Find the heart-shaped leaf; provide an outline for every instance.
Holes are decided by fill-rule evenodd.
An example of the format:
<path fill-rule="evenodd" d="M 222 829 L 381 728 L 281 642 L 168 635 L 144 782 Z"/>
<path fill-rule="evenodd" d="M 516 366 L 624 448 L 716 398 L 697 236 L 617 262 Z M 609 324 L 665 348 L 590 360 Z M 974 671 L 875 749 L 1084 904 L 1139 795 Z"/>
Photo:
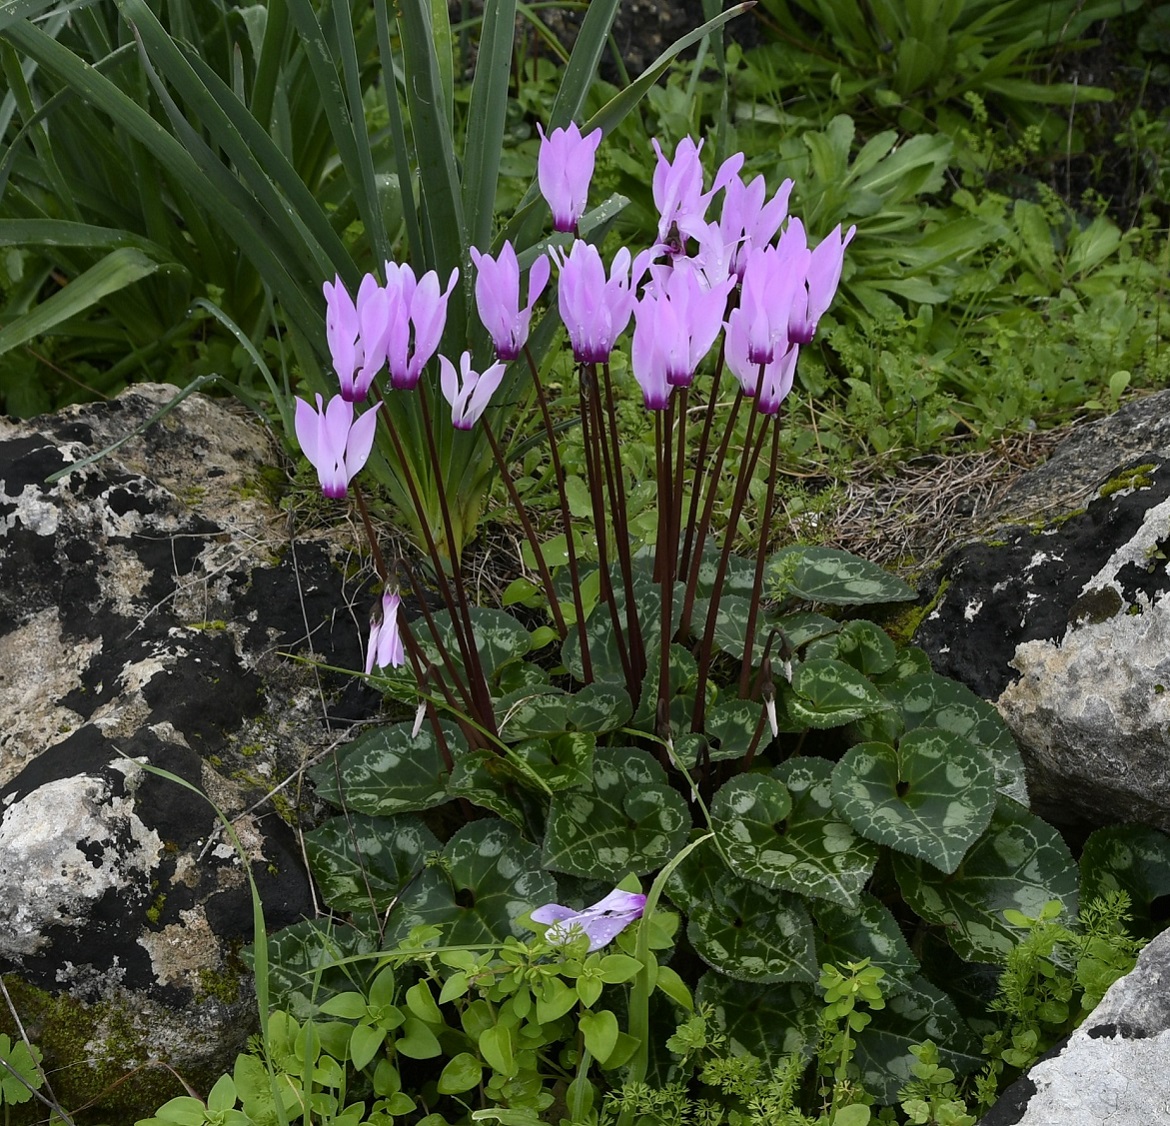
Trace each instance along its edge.
<path fill-rule="evenodd" d="M 778 597 L 791 597 L 808 601 L 850 606 L 913 600 L 916 593 L 901 580 L 878 566 L 847 552 L 823 547 L 792 545 L 774 554 L 768 564 L 768 580 Z"/>
<path fill-rule="evenodd" d="M 522 660 L 530 650 L 531 640 L 528 631 L 513 617 L 505 611 L 476 606 L 472 606 L 469 611 L 471 618 L 474 642 L 485 677 L 490 678 L 505 665 Z M 435 623 L 449 656 L 458 668 L 463 669 L 463 662 L 449 612 L 444 610 L 433 615 Z M 429 631 L 418 631 L 418 640 L 431 663 L 441 667 L 443 662 Z"/>
<path fill-rule="evenodd" d="M 866 677 L 851 666 L 835 659 L 816 659 L 803 662 L 795 670 L 790 691 L 783 691 L 786 708 L 791 718 L 806 727 L 829 728 L 842 725 L 888 708 L 888 702 Z"/>
<path fill-rule="evenodd" d="M 598 748 L 595 753 L 591 785 L 554 794 L 544 842 L 544 861 L 549 868 L 579 876 L 616 882 L 631 872 L 639 876 L 661 867 L 682 845 L 691 822 L 685 800 L 668 785 L 662 767 L 644 751 L 632 748 Z"/>
<path fill-rule="evenodd" d="M 1070 852 L 1057 831 L 1011 799 L 1000 796 L 987 831 L 963 859 L 960 869 L 946 878 L 929 865 L 904 857 L 894 857 L 894 868 L 905 898 L 922 917 L 946 927 L 947 939 L 961 958 L 970 961 L 1001 961 L 1020 940 L 1024 932 L 1008 923 L 1002 912 L 1011 908 L 1035 919 L 1048 901 L 1060 900 L 1071 918 L 1077 911 L 1077 873 Z"/>
<path fill-rule="evenodd" d="M 1086 841 L 1080 860 L 1081 884 L 1081 901 L 1084 905 L 1110 892 L 1123 891 L 1129 895 L 1132 915 L 1137 924 L 1135 932 L 1151 936 L 1165 927 L 1165 902 L 1170 893 L 1170 837 L 1154 828 L 1137 825 L 1120 825 L 1097 830 Z"/>
<path fill-rule="evenodd" d="M 705 729 L 707 734 L 718 743 L 710 749 L 710 761 L 719 761 L 743 758 L 754 741 L 758 738 L 760 747 L 766 746 L 771 739 L 771 730 L 760 731 L 764 710 L 761 704 L 752 700 L 730 698 L 716 704 L 707 711 Z"/>
<path fill-rule="evenodd" d="M 555 880 L 542 869 L 539 850 L 523 839 L 515 828 L 502 821 L 481 819 L 459 829 L 443 849 L 440 864 L 428 867 L 414 884 L 407 888 L 390 916 L 386 942 L 391 945 L 404 939 L 412 927 L 427 924 L 443 927 L 443 940 L 453 945 L 499 943 L 509 936 L 526 937 L 531 931 L 517 924 L 516 919 L 538 906 L 558 900 Z"/>
<path fill-rule="evenodd" d="M 481 749 L 457 757 L 449 783 L 450 794 L 490 810 L 525 832 L 539 836 L 544 820 L 544 790 L 538 787 L 531 771 L 521 767 L 509 759 L 493 751 Z"/>
<path fill-rule="evenodd" d="M 335 760 L 327 759 L 308 772 L 316 787 L 317 796 L 351 811 L 382 816 L 428 809 L 447 801 L 447 770 L 431 724 L 426 721 L 412 738 L 413 723 L 403 722 L 370 729 L 338 751 Z M 462 753 L 466 748 L 465 739 L 454 724 L 442 722 L 440 726 L 451 754 Z"/>
<path fill-rule="evenodd" d="M 997 709 L 960 682 L 931 673 L 908 679 L 887 689 L 887 696 L 901 713 L 906 731 L 927 727 L 941 728 L 963 738 L 984 751 L 993 765 L 997 790 L 1023 805 L 1028 805 L 1024 766 L 1013 736 Z"/>
<path fill-rule="evenodd" d="M 568 707 L 568 721 L 572 728 L 578 731 L 591 732 L 598 734 L 615 730 L 626 724 L 633 714 L 632 704 L 624 689 L 608 684 L 593 682 L 578 689 L 570 696 Z"/>
<path fill-rule="evenodd" d="M 882 1103 L 895 1104 L 899 1089 L 915 1077 L 911 1069 L 918 1061 L 910 1049 L 929 1039 L 939 1047 L 940 1062 L 958 1075 L 966 1074 L 984 1065 L 978 1041 L 949 997 L 921 976 L 911 979 L 909 988 L 889 999 L 885 1008 L 874 1012 L 872 1022 L 856 1036 L 857 1045 L 854 1060 L 861 1073 L 861 1084 Z"/>
<path fill-rule="evenodd" d="M 666 889 L 672 901 L 689 914 L 687 937 L 698 954 L 716 970 L 739 979 L 763 982 L 814 980 L 816 963 L 811 922 L 800 898 L 744 880 L 728 870 L 713 842 L 707 841 L 685 857 L 668 878 Z"/>
<path fill-rule="evenodd" d="M 311 869 L 326 902 L 337 911 L 384 910 L 425 866 L 427 856 L 442 847 L 437 838 L 416 818 L 409 816 L 382 818 L 361 814 L 333 818 L 303 835 Z"/>
<path fill-rule="evenodd" d="M 994 774 L 984 752 L 955 734 L 931 728 L 921 728 L 904 736 L 897 748 L 872 741 L 851 748 L 832 771 L 832 801 L 839 812 L 864 838 L 929 861 L 944 872 L 953 873 L 969 848 L 987 826 L 995 806 Z"/>
<path fill-rule="evenodd" d="M 817 957 L 820 964 L 831 963 L 837 965 L 866 960 L 884 970 L 887 976 L 882 982 L 883 994 L 888 997 L 907 988 L 909 982 L 919 971 L 919 964 L 910 949 L 893 914 L 871 894 L 862 893 L 857 909 L 824 902 L 813 904 L 812 908 L 818 927 Z"/>
<path fill-rule="evenodd" d="M 771 1067 L 777 1067 L 788 1055 L 803 1054 L 816 1035 L 816 1007 L 812 986 L 794 982 L 769 985 L 736 980 L 714 972 L 707 972 L 700 978 L 696 992 L 696 1004 L 712 1006 L 715 1028 L 726 1035 L 729 1055 L 755 1055 Z"/>
<path fill-rule="evenodd" d="M 548 684 L 524 685 L 496 699 L 493 704 L 499 735 L 509 740 L 554 735 L 569 730 L 568 709 L 570 698 L 565 692 Z"/>
<path fill-rule="evenodd" d="M 806 659 L 829 658 L 840 660 L 850 665 L 866 676 L 875 676 L 886 672 L 894 666 L 897 653 L 895 644 L 887 634 L 874 623 L 864 620 L 855 620 L 846 623 L 834 634 L 811 642 L 806 651 Z"/>
<path fill-rule="evenodd" d="M 551 739 L 530 740 L 516 745 L 513 750 L 532 772 L 540 777 L 552 791 L 588 785 L 591 777 L 595 742 L 595 735 L 575 731 L 564 733 Z"/>

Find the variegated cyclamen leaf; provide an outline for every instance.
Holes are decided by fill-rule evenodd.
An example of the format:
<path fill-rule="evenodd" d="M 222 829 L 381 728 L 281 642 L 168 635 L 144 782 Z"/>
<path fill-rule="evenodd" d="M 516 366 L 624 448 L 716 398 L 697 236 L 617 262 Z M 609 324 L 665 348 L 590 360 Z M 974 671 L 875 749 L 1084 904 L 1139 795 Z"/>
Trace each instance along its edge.
<path fill-rule="evenodd" d="M 670 687 L 671 693 L 668 703 L 668 713 L 673 731 L 682 731 L 689 728 L 694 709 L 694 694 L 698 673 L 698 665 L 690 650 L 680 644 L 671 644 L 669 659 Z M 658 725 L 659 655 L 655 652 L 649 654 L 640 702 L 632 721 L 634 728 L 656 730 Z"/>
<path fill-rule="evenodd" d="M 538 684 L 518 688 L 492 701 L 499 734 L 507 740 L 522 739 L 558 734 L 569 729 L 568 712 L 570 695 L 548 684 Z"/>
<path fill-rule="evenodd" d="M 823 658 L 833 658 L 847 663 L 866 676 L 875 676 L 886 672 L 894 666 L 897 654 L 896 646 L 890 637 L 877 625 L 865 620 L 856 620 L 845 623 L 835 634 L 821 638 L 810 643 L 805 654 L 806 659 Z"/>
<path fill-rule="evenodd" d="M 269 995 L 273 1005 L 280 1007 L 302 1022 L 317 1014 L 317 1006 L 337 993 L 353 990 L 353 968 L 337 966 L 345 959 L 374 953 L 378 947 L 378 936 L 326 917 L 318 920 L 304 920 L 268 935 L 268 977 Z M 247 948 L 244 955 L 250 966 L 252 961 Z"/>
<path fill-rule="evenodd" d="M 769 627 L 780 630 L 794 654 L 815 639 L 835 634 L 841 627 L 841 623 L 824 615 L 805 611 L 769 616 Z M 774 642 L 772 652 L 774 661 L 779 665 L 781 646 L 778 639 Z"/>
<path fill-rule="evenodd" d="M 1077 870 L 1067 846 L 1056 830 L 1011 799 L 1001 796 L 986 832 L 963 859 L 961 868 L 946 878 L 930 866 L 901 855 L 894 858 L 894 869 L 905 899 L 924 919 L 944 925 L 950 945 L 961 958 L 973 962 L 1000 962 L 1022 939 L 1024 932 L 1007 921 L 1002 913 L 1009 908 L 1035 919 L 1048 901 L 1061 900 L 1070 919 L 1077 911 Z"/>
<path fill-rule="evenodd" d="M 316 787 L 317 796 L 351 811 L 383 816 L 428 809 L 449 800 L 447 771 L 431 722 L 424 722 L 416 735 L 412 736 L 413 722 L 403 722 L 370 729 L 338 751 L 335 760 L 329 758 L 308 772 Z M 466 742 L 454 723 L 442 722 L 441 728 L 450 753 L 457 754 L 466 750 Z"/>
<path fill-rule="evenodd" d="M 738 660 L 742 659 L 746 645 L 746 632 L 752 605 L 751 597 L 724 594 L 719 602 L 712 637 L 717 648 Z M 752 662 L 756 666 L 762 659 L 768 626 L 757 613 L 755 624 L 755 635 L 753 639 Z"/>
<path fill-rule="evenodd" d="M 592 783 L 588 786 L 556 793 L 552 800 L 544 842 L 544 864 L 551 869 L 589 878 L 617 881 L 629 874 L 643 875 L 662 866 L 681 847 L 690 826 L 690 815 L 685 800 L 668 784 L 664 770 L 647 752 L 633 748 L 597 748 L 594 758 Z"/>
<path fill-rule="evenodd" d="M 911 951 L 893 914 L 871 894 L 863 893 L 856 909 L 825 902 L 814 903 L 811 907 L 818 929 L 817 956 L 819 964 L 831 963 L 837 965 L 866 960 L 885 971 L 886 977 L 882 983 L 883 995 L 888 997 L 904 990 L 921 967 Z"/>
<path fill-rule="evenodd" d="M 800 898 L 740 878 L 729 870 L 713 841 L 707 840 L 685 856 L 667 879 L 666 890 L 672 902 L 689 915 L 688 938 L 698 954 L 712 967 L 735 978 L 756 981 L 813 981 L 816 965 L 811 922 Z"/>
<path fill-rule="evenodd" d="M 788 1056 L 804 1053 L 816 1036 L 816 1006 L 811 985 L 795 982 L 764 984 L 740 981 L 709 970 L 700 978 L 695 996 L 696 1006 L 712 1006 L 714 1028 L 727 1037 L 727 1048 L 731 1055 L 755 1055 L 769 1067 L 776 1067 Z"/>
<path fill-rule="evenodd" d="M 1081 902 L 1086 904 L 1111 892 L 1124 891 L 1130 898 L 1132 915 L 1136 925 L 1130 927 L 1131 933 L 1153 936 L 1165 927 L 1165 920 L 1160 912 L 1153 912 L 1154 902 L 1170 895 L 1170 837 L 1154 828 L 1138 825 L 1118 825 L 1097 830 L 1087 839 L 1080 858 Z"/>
<path fill-rule="evenodd" d="M 994 773 L 983 751 L 955 734 L 935 728 L 921 728 L 906 734 L 896 747 L 876 742 L 858 744 L 845 754 L 832 772 L 832 795 L 835 808 L 861 835 L 876 843 L 924 859 L 948 874 L 955 871 L 967 851 L 987 826 L 995 806 Z"/>
<path fill-rule="evenodd" d="M 578 689 L 569 697 L 568 710 L 568 722 L 574 730 L 599 734 L 615 730 L 628 723 L 633 713 L 633 708 L 628 695 L 624 689 L 615 685 L 593 682 Z"/>
<path fill-rule="evenodd" d="M 882 1103 L 896 1103 L 899 1089 L 915 1077 L 910 1068 L 918 1062 L 910 1049 L 929 1039 L 939 1047 L 940 1063 L 962 1076 L 984 1065 L 978 1041 L 950 998 L 923 977 L 914 977 L 907 989 L 889 999 L 884 1009 L 872 1012 L 872 1022 L 856 1035 L 856 1051 L 854 1062 L 861 1072 L 860 1083 Z"/>
<path fill-rule="evenodd" d="M 490 679 L 502 666 L 522 659 L 531 649 L 531 635 L 514 617 L 504 611 L 474 606 L 470 610 L 474 640 L 484 675 Z M 434 619 L 448 653 L 455 664 L 462 670 L 463 664 L 449 612 L 444 610 L 434 614 Z M 428 631 L 419 631 L 419 642 L 431 663 L 441 667 L 444 663 Z"/>
<path fill-rule="evenodd" d="M 1023 805 L 1028 805 L 1024 765 L 1013 737 L 997 708 L 957 681 L 928 672 L 886 689 L 886 694 L 902 715 L 906 731 L 925 726 L 940 728 L 960 736 L 984 751 L 994 766 L 997 790 Z"/>
<path fill-rule="evenodd" d="M 808 601 L 851 606 L 913 600 L 916 594 L 907 584 L 878 566 L 847 552 L 823 547 L 792 545 L 774 554 L 768 564 L 767 576 L 776 596 L 797 598 Z"/>
<path fill-rule="evenodd" d="M 720 761 L 743 758 L 755 741 L 759 750 L 771 742 L 771 730 L 765 727 L 761 732 L 761 724 L 765 722 L 763 706 L 756 701 L 732 698 L 715 704 L 707 713 L 705 726 L 706 734 L 718 742 L 709 749 L 710 761 Z"/>
<path fill-rule="evenodd" d="M 791 720 L 808 727 L 827 728 L 840 726 L 888 708 L 889 704 L 867 678 L 849 665 L 834 659 L 816 659 L 802 662 L 795 671 L 790 692 L 783 692 L 785 705 Z"/>
<path fill-rule="evenodd" d="M 855 833 L 833 806 L 831 788 L 833 763 L 819 757 L 797 757 L 789 760 L 774 771 L 774 776 L 787 787 L 793 806 L 782 831 L 782 846 L 777 857 L 768 857 L 768 884 L 804 895 L 854 907 L 875 866 L 878 853 L 875 846 Z"/>
<path fill-rule="evenodd" d="M 528 740 L 515 746 L 513 751 L 526 765 L 530 771 L 541 778 L 550 790 L 561 790 L 588 785 L 591 777 L 596 737 L 589 732 L 566 732 L 551 739 Z"/>
<path fill-rule="evenodd" d="M 544 791 L 537 786 L 531 771 L 523 770 L 515 763 L 493 751 L 481 749 L 457 757 L 449 782 L 451 796 L 462 798 L 493 812 L 526 833 L 538 835 L 544 816 Z"/>
<path fill-rule="evenodd" d="M 441 849 L 440 841 L 416 818 L 410 815 L 385 818 L 353 814 L 330 819 L 304 835 L 309 864 L 326 903 L 336 911 L 384 910 L 425 866 L 427 856 Z"/>
<path fill-rule="evenodd" d="M 542 869 L 539 849 L 523 839 L 515 828 L 501 820 L 478 820 L 458 830 L 443 849 L 441 863 L 428 867 L 416 882 L 408 887 L 391 913 L 385 941 L 389 947 L 405 938 L 413 927 L 425 924 L 441 926 L 444 941 L 451 944 L 495 944 L 510 936 L 525 937 L 531 933 L 515 921 L 535 907 L 558 900 L 555 880 Z"/>
<path fill-rule="evenodd" d="M 741 879 L 724 869 L 708 895 L 689 912 L 687 935 L 696 952 L 711 967 L 731 977 L 761 983 L 788 981 L 812 982 L 816 976 L 816 955 L 811 921 L 800 897 Z"/>

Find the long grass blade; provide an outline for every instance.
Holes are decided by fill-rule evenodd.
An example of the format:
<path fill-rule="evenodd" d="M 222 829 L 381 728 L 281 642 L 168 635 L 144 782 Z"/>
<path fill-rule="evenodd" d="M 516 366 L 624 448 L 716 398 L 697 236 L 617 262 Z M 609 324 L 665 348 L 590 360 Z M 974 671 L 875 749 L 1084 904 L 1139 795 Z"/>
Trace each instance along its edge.
<path fill-rule="evenodd" d="M 58 292 L 0 330 L 0 355 L 38 336 L 45 334 L 60 324 L 98 304 L 106 297 L 153 273 L 160 268 L 160 263 L 152 260 L 136 248 L 123 247 L 113 251 Z"/>
<path fill-rule="evenodd" d="M 84 247 L 89 248 L 112 247 L 133 247 L 160 262 L 166 261 L 171 253 L 158 243 L 129 231 L 83 223 L 52 219 L 0 219 L 0 246 Z"/>
<path fill-rule="evenodd" d="M 596 75 L 598 64 L 605 47 L 620 0 L 593 0 L 586 12 L 571 55 L 563 73 L 560 86 L 550 111 L 548 128 L 567 127 L 580 113 Z"/>

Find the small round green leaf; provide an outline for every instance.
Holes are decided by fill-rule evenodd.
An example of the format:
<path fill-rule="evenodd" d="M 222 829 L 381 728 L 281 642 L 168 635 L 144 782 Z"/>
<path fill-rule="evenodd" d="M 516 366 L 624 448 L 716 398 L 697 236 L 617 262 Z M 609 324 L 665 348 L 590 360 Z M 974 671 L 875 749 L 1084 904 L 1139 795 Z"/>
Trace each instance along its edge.
<path fill-rule="evenodd" d="M 470 1053 L 462 1052 L 451 1058 L 444 1068 L 437 1082 L 437 1088 L 440 1094 L 457 1094 L 470 1090 L 478 1085 L 482 1078 L 483 1068 L 478 1059 Z"/>
<path fill-rule="evenodd" d="M 994 775 L 985 753 L 959 736 L 937 729 L 921 728 L 905 735 L 896 748 L 880 742 L 862 743 L 850 749 L 838 763 L 832 774 L 832 799 L 837 810 L 864 838 L 926 860 L 948 874 L 954 871 L 969 848 L 987 826 L 995 806 Z"/>
<path fill-rule="evenodd" d="M 1019 942 L 1024 932 L 1007 921 L 1002 913 L 1010 908 L 1035 919 L 1048 901 L 1060 900 L 1071 918 L 1077 911 L 1077 871 L 1070 852 L 1057 831 L 1011 799 L 1001 796 L 986 832 L 968 853 L 953 876 L 944 877 L 930 865 L 903 856 L 894 857 L 894 869 L 907 902 L 924 918 L 945 926 L 948 941 L 961 958 L 975 962 L 999 962 Z"/>
<path fill-rule="evenodd" d="M 595 752 L 592 785 L 556 793 L 552 800 L 544 843 L 544 862 L 547 867 L 578 876 L 615 882 L 630 873 L 641 875 L 657 869 L 680 849 L 691 822 L 685 800 L 668 785 L 662 767 L 646 752 L 632 748 L 600 748 Z"/>
<path fill-rule="evenodd" d="M 566 693 L 548 684 L 524 685 L 495 700 L 493 707 L 500 735 L 509 740 L 530 738 L 558 734 L 568 729 L 568 702 L 570 698 Z"/>
<path fill-rule="evenodd" d="M 705 728 L 707 735 L 717 741 L 717 745 L 710 748 L 709 757 L 711 761 L 719 761 L 743 758 L 760 731 L 764 710 L 761 704 L 752 700 L 730 698 L 710 708 L 707 713 Z M 766 728 L 759 736 L 761 747 L 772 736 Z"/>

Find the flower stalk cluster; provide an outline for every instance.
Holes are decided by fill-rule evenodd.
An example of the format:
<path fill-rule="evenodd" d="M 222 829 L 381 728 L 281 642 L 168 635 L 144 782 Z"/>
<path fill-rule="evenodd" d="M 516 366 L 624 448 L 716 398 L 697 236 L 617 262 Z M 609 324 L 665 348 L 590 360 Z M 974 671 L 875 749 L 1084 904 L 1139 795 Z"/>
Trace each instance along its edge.
<path fill-rule="evenodd" d="M 556 304 L 578 368 L 578 403 L 603 605 L 631 701 L 654 691 L 660 740 L 671 741 L 670 645 L 693 646 L 700 672 L 690 730 L 702 732 L 715 629 L 734 535 L 765 447 L 769 447 L 766 496 L 760 516 L 750 615 L 738 686 L 741 697 L 756 696 L 774 709 L 769 655 L 756 662 L 754 642 L 778 467 L 781 407 L 793 384 L 800 348 L 811 340 L 839 285 L 846 248 L 856 232 L 838 227 L 812 248 L 800 219 L 787 213 L 793 184 L 786 180 L 769 198 L 763 178 L 742 179 L 743 154 L 725 160 L 707 188 L 699 144 L 686 137 L 669 160 L 656 140 L 652 189 L 659 212 L 658 242 L 636 254 L 622 247 L 607 268 L 596 246 L 580 239 L 537 257 L 528 273 L 525 304 L 517 250 L 507 241 L 494 253 L 471 247 L 477 309 L 496 353 L 490 364 L 438 355 L 439 383 L 456 430 L 482 429 L 533 552 L 554 628 L 563 641 L 575 627 L 582 680 L 592 682 L 596 668 L 580 592 L 582 577 L 548 398 L 527 342 L 535 310 L 556 265 Z M 434 474 L 442 478 L 423 372 L 440 347 L 455 270 L 444 289 L 433 271 L 417 279 L 409 266 L 387 262 L 382 283 L 368 274 L 352 299 L 339 278 L 325 285 L 328 343 L 340 391 L 328 404 L 298 400 L 295 431 L 328 497 L 343 498 L 370 451 L 378 419 L 387 428 L 418 510 L 418 488 L 383 400 L 391 393 L 419 393 Z M 442 747 L 434 701 L 453 712 L 472 745 L 507 749 L 498 736 L 458 558 L 446 561 L 425 518 L 420 522 L 435 579 L 449 607 L 455 653 L 429 609 L 416 570 L 401 560 L 432 641 L 428 648 L 416 641 L 355 485 L 384 588 L 367 647 L 366 672 L 410 662 Z M 571 622 L 486 411 L 510 364 L 525 358 L 549 444 L 564 526 L 573 609 Z M 610 357 L 632 322 L 631 366 L 646 409 L 654 413 L 658 500 L 653 577 L 661 593 L 659 621 L 643 621 L 635 580 L 635 547 L 629 527 Z M 537 178 L 557 231 L 574 233 L 585 210 L 601 130 L 584 135 L 573 125 L 542 136 Z M 729 453 L 735 421 L 750 403 L 728 522 L 702 622 L 692 624 L 717 491 Z M 717 352 L 695 458 L 688 458 L 688 397 L 711 352 Z M 736 388 L 729 416 L 721 420 L 721 389 L 726 369 Z M 455 542 L 445 501 L 441 508 L 448 542 Z M 377 401 L 356 418 L 354 405 Z"/>

